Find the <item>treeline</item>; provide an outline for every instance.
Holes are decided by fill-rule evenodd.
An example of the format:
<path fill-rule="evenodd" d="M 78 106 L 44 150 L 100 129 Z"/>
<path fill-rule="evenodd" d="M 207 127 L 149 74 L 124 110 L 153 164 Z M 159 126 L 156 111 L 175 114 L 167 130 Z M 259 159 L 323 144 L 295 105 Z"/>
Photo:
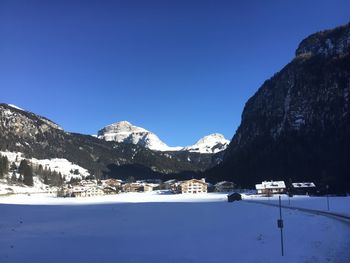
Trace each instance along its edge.
<path fill-rule="evenodd" d="M 26 160 L 22 159 L 18 167 L 14 161 L 9 165 L 8 157 L 0 155 L 0 179 L 4 179 L 5 175 L 11 174 L 10 178 L 8 178 L 11 182 L 16 183 L 22 183 L 28 186 L 33 186 L 34 182 L 33 177 L 37 176 L 44 184 L 52 186 L 62 186 L 64 183 L 64 178 L 61 173 L 57 172 L 58 171 L 53 171 L 49 168 L 44 168 L 41 164 L 37 166 L 31 164 Z"/>
<path fill-rule="evenodd" d="M 0 154 L 0 179 L 3 179 L 6 174 L 7 174 L 9 170 L 8 171 L 9 167 L 9 164 L 7 156 L 1 156 Z"/>

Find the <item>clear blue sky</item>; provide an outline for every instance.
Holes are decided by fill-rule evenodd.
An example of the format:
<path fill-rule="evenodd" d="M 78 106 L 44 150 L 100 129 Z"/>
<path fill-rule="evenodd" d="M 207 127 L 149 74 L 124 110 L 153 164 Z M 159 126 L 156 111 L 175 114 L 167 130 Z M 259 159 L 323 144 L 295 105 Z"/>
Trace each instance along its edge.
<path fill-rule="evenodd" d="M 244 104 L 256 91 L 264 81 L 278 71 L 292 59 L 299 42 L 309 34 L 350 22 L 350 0 L 309 1 L 301 0 L 280 1 L 262 0 L 227 1 L 183 0 L 135 1 L 131 0 L 117 1 L 62 1 L 0 0 L 0 101 L 14 104 L 52 119 L 68 131 L 90 134 L 96 134 L 97 130 L 110 123 L 125 120 L 155 132 L 164 141 L 171 146 L 192 144 L 202 136 L 215 132 L 223 133 L 230 140 L 239 125 Z"/>

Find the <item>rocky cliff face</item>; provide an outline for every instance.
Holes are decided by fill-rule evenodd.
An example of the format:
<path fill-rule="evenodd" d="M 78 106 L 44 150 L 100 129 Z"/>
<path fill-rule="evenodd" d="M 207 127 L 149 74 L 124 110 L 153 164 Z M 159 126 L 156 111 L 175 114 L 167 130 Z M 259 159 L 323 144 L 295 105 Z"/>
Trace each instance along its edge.
<path fill-rule="evenodd" d="M 339 192 L 345 189 L 350 190 L 350 124 L 349 104 L 350 84 L 350 24 L 331 30 L 317 33 L 312 35 L 301 42 L 296 52 L 296 57 L 284 68 L 263 84 L 252 98 L 246 103 L 242 116 L 241 124 L 225 154 L 223 165 L 208 174 L 219 173 L 221 177 L 233 180 L 238 183 L 249 187 L 262 180 L 279 179 L 297 181 L 314 181 L 322 186 L 328 184 Z"/>
<path fill-rule="evenodd" d="M 120 122 L 114 123 L 105 127 L 98 132 L 98 138 L 103 139 L 107 141 L 113 141 L 121 143 L 136 144 L 152 150 L 159 151 L 172 151 L 181 150 L 183 147 L 170 147 L 160 140 L 158 136 L 151 132 L 145 129 L 136 126 L 126 121 L 122 121 Z"/>

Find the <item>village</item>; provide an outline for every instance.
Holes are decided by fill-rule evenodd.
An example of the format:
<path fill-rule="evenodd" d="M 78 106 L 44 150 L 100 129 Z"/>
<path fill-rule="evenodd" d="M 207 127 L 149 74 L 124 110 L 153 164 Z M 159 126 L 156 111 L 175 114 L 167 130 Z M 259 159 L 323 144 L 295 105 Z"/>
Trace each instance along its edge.
<path fill-rule="evenodd" d="M 244 193 L 255 194 L 268 197 L 277 194 L 300 195 L 314 195 L 318 194 L 316 186 L 313 182 L 301 182 L 291 183 L 288 185 L 283 181 L 264 181 L 261 183 L 255 185 L 255 189 L 239 189 L 233 182 L 223 181 L 213 184 L 206 182 L 205 178 L 201 179 L 193 179 L 182 181 L 174 179 L 163 182 L 159 179 L 142 180 L 133 182 L 116 179 L 96 180 L 82 180 L 73 184 L 67 184 L 58 189 L 57 190 L 57 197 L 88 197 L 108 195 L 114 195 L 119 193 L 136 192 L 156 192 L 165 191 L 172 194 L 200 194 L 213 192 L 228 193 Z"/>

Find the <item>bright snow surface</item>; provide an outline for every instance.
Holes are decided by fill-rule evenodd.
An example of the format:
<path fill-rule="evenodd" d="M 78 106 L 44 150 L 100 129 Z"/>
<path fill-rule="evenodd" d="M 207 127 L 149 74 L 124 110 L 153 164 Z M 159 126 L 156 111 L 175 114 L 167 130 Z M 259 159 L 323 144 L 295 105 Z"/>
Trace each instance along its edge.
<path fill-rule="evenodd" d="M 205 262 L 262 262 L 288 262 L 292 263 L 311 262 L 319 263 L 328 262 L 346 263 L 350 257 L 350 230 L 348 224 L 326 217 L 283 209 L 285 245 L 285 257 L 280 255 L 280 233 L 276 223 L 279 213 L 277 208 L 245 201 L 230 203 L 225 202 L 225 195 L 219 194 L 187 195 L 172 195 L 149 193 L 131 193 L 95 198 L 60 199 L 41 195 L 0 197 L 0 230 L 0 262 L 53 262 Z M 316 198 L 302 198 L 299 202 L 312 204 Z M 334 200 L 343 200 L 349 210 L 349 197 Z M 17 205 L 21 203 L 33 205 Z"/>

